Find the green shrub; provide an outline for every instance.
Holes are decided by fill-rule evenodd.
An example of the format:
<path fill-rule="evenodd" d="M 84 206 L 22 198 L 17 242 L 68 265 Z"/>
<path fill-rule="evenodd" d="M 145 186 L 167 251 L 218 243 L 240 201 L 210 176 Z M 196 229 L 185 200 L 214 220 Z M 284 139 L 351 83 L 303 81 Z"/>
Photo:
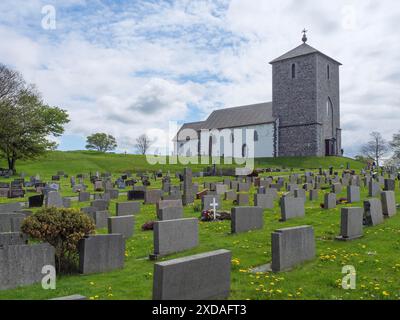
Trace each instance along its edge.
<path fill-rule="evenodd" d="M 75 270 L 77 266 L 78 256 L 78 249 L 77 247 L 79 240 L 88 235 L 95 233 L 95 226 L 93 221 L 85 213 L 81 212 L 77 209 L 58 209 L 53 207 L 41 210 L 24 220 L 21 228 L 24 233 L 28 234 L 31 238 L 47 242 L 55 248 L 56 254 L 57 271 L 64 273 L 70 272 Z"/>

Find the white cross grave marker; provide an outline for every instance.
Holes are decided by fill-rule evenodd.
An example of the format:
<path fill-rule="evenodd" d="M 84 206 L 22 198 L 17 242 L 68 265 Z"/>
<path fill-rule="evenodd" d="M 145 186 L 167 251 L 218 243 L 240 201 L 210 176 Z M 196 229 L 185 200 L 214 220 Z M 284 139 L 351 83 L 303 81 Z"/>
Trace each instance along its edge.
<path fill-rule="evenodd" d="M 213 197 L 213 201 L 210 205 L 213 207 L 214 215 L 214 220 L 216 220 L 216 208 L 218 205 L 218 203 L 216 203 L 216 199 L 214 198 Z"/>

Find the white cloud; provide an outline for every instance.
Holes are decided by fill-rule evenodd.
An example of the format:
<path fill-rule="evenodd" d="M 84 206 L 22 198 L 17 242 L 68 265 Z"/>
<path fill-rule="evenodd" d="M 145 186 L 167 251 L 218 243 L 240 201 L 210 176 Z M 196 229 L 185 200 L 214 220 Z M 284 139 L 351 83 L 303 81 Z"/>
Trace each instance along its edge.
<path fill-rule="evenodd" d="M 195 1 L 179 0 L 170 5 L 166 2 L 133 2 L 118 6 L 108 5 L 96 0 L 55 1 L 15 1 L 8 0 L 0 2 L 0 53 L 1 61 L 19 69 L 29 81 L 36 83 L 48 103 L 68 109 L 72 121 L 67 127 L 67 134 L 87 135 L 96 131 L 103 131 L 115 135 L 120 143 L 120 150 L 132 150 L 135 138 L 147 130 L 154 132 L 167 129 L 169 120 L 201 120 L 216 107 L 241 105 L 271 100 L 271 67 L 268 62 L 299 44 L 303 26 L 309 29 L 309 44 L 344 63 L 341 72 L 341 86 L 343 145 L 347 153 L 355 155 L 370 131 L 381 131 L 387 139 L 399 129 L 400 109 L 400 43 L 397 32 L 400 15 L 400 6 L 395 0 L 379 1 L 343 0 L 328 3 L 324 1 L 267 1 L 245 0 Z M 57 31 L 45 31 L 40 28 L 41 6 L 52 3 L 57 8 Z"/>

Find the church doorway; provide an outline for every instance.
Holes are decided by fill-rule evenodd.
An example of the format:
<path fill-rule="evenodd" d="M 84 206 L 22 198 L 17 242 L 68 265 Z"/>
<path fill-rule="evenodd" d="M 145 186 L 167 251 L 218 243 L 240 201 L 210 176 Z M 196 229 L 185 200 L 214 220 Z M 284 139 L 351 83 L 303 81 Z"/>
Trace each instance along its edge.
<path fill-rule="evenodd" d="M 325 156 L 335 156 L 336 154 L 335 150 L 336 144 L 334 137 L 333 139 L 329 139 L 325 140 Z"/>

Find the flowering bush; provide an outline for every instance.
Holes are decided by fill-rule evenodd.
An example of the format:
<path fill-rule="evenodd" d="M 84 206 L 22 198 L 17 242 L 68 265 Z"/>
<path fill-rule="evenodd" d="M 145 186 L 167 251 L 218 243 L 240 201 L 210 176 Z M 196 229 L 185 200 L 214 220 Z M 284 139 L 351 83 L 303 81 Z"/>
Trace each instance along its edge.
<path fill-rule="evenodd" d="M 78 251 L 77 247 L 79 240 L 91 234 L 95 233 L 96 228 L 91 218 L 77 209 L 60 209 L 53 207 L 43 209 L 25 219 L 21 227 L 22 232 L 27 234 L 34 239 L 43 241 L 48 243 L 55 248 L 57 268 L 59 272 L 69 272 L 75 270 L 77 266 L 78 255 Z"/>

